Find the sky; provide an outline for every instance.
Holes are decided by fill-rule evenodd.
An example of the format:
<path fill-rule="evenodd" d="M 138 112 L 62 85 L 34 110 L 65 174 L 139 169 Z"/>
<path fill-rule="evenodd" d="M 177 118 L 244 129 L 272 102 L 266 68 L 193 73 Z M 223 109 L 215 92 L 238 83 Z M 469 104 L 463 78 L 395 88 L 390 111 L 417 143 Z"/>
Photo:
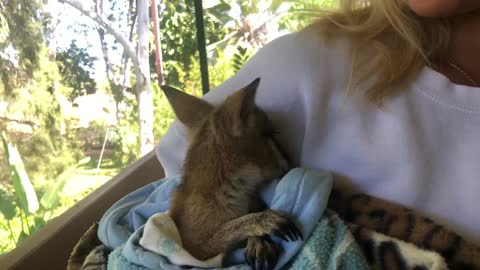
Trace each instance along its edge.
<path fill-rule="evenodd" d="M 82 14 L 77 10 L 67 4 L 59 3 L 55 1 L 49 1 L 50 6 L 48 7 L 57 19 L 57 23 L 54 31 L 55 41 L 55 47 L 59 50 L 64 50 L 68 48 L 73 40 L 75 40 L 78 47 L 83 48 L 87 48 L 89 55 L 98 58 L 94 63 L 93 72 L 95 79 L 101 80 L 106 77 L 105 70 L 105 65 L 103 59 L 103 55 L 100 44 L 100 40 L 97 32 L 95 29 L 96 24 L 93 20 Z M 116 54 L 111 54 L 113 61 L 118 62 L 121 58 L 122 51 L 118 50 Z M 85 8 L 93 6 L 93 1 L 85 0 L 81 1 Z M 107 38 L 112 42 L 112 37 L 107 34 Z M 119 2 L 124 2 L 124 0 L 120 0 Z"/>

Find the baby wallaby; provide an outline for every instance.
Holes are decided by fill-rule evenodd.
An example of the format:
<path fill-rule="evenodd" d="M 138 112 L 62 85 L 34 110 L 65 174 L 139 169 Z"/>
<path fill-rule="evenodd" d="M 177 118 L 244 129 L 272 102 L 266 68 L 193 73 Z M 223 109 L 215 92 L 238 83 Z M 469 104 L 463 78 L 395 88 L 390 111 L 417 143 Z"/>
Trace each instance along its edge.
<path fill-rule="evenodd" d="M 273 269 L 281 249 L 271 241 L 270 236 L 275 235 L 289 242 L 303 237 L 301 232 L 288 217 L 272 210 L 266 209 L 266 204 L 260 199 L 259 190 L 262 185 L 285 174 L 288 168 L 287 160 L 273 138 L 274 130 L 271 123 L 264 112 L 255 105 L 256 92 L 260 79 L 256 79 L 249 85 L 233 93 L 220 105 L 215 107 L 203 100 L 167 86 L 161 86 L 179 121 L 186 126 L 189 140 L 184 166 L 183 178 L 172 198 L 169 213 L 179 230 L 184 248 L 198 259 L 205 260 L 239 247 L 245 247 L 244 254 L 247 262 L 254 269 Z"/>

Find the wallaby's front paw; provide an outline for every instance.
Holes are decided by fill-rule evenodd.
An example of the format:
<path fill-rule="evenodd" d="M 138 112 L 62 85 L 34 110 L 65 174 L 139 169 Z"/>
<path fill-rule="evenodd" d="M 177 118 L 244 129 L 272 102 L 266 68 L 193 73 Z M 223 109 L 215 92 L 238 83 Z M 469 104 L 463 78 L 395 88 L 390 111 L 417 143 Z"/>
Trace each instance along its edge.
<path fill-rule="evenodd" d="M 244 255 L 248 265 L 254 270 L 258 269 L 259 270 L 267 269 L 269 270 L 274 269 L 277 262 L 278 257 L 281 251 L 281 247 L 275 244 L 270 240 L 268 236 L 253 236 L 248 238 L 246 247 L 244 251 Z"/>
<path fill-rule="evenodd" d="M 301 232 L 295 224 L 286 216 L 272 210 L 267 210 L 262 213 L 264 216 L 262 222 L 266 230 L 266 234 L 274 235 L 279 237 L 288 242 L 291 241 L 295 241 L 300 239 L 303 240 L 303 236 Z"/>

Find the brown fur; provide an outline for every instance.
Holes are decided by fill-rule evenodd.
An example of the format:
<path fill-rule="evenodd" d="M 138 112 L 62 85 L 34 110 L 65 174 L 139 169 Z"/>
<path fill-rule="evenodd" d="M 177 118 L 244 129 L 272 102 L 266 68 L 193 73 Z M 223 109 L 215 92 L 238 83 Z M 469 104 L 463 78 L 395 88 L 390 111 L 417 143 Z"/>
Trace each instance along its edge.
<path fill-rule="evenodd" d="M 249 263 L 268 264 L 271 269 L 278 253 L 267 235 L 275 234 L 287 240 L 294 240 L 301 236 L 299 231 L 287 217 L 271 210 L 266 210 L 257 193 L 261 185 L 286 173 L 289 164 L 273 139 L 273 127 L 265 113 L 255 105 L 255 94 L 259 79 L 237 91 L 227 98 L 224 103 L 216 108 L 204 101 L 167 86 L 162 87 L 178 119 L 188 128 L 189 145 L 185 161 L 182 182 L 173 196 L 169 213 L 179 229 L 184 247 L 193 255 L 199 259 L 207 259 L 236 247 L 246 245 L 245 255 Z"/>

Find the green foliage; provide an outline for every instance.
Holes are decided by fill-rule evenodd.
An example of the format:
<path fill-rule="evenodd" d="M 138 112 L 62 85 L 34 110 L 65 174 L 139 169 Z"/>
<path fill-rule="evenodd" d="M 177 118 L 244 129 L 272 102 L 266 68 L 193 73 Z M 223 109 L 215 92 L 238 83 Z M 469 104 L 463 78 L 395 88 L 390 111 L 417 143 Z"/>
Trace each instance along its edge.
<path fill-rule="evenodd" d="M 74 205 L 86 196 L 117 174 L 122 166 L 112 158 L 111 154 L 108 154 L 103 157 L 101 164 L 101 168 L 97 170 L 97 166 L 99 161 L 99 157 L 92 156 L 89 162 L 84 164 L 79 165 L 74 174 L 68 181 L 59 195 L 59 205 L 52 210 L 52 216 L 54 216 L 62 213 L 69 208 Z"/>
<path fill-rule="evenodd" d="M 286 29 L 290 31 L 297 31 L 302 29 L 308 25 L 312 23 L 317 19 L 319 10 L 323 10 L 335 7 L 338 5 L 338 0 L 306 0 L 302 1 L 291 1 L 292 3 L 286 16 L 279 20 L 279 26 Z"/>
<path fill-rule="evenodd" d="M 165 72 L 164 77 L 167 84 L 181 88 L 184 82 L 182 81 L 183 73 L 187 73 L 191 72 L 192 58 L 198 51 L 196 36 L 196 30 L 193 23 L 195 21 L 193 0 L 175 0 L 173 1 L 165 1 L 160 20 L 160 29 L 162 41 L 162 49 Z M 219 41 L 227 34 L 227 30 L 224 26 L 225 20 L 227 20 L 230 6 L 227 2 L 222 0 L 219 4 L 212 7 L 207 10 L 204 20 L 206 39 L 206 43 L 209 44 Z M 155 70 L 154 54 L 150 55 L 151 70 Z"/>
<path fill-rule="evenodd" d="M 21 221 L 22 219 L 22 230 L 18 238 L 17 243 L 22 242 L 35 227 L 35 225 L 31 226 L 28 225 L 28 217 L 36 212 L 39 207 L 37 196 L 25 170 L 20 156 L 16 148 L 8 142 L 5 134 L 3 131 L 1 135 L 5 155 L 10 168 L 11 176 L 11 181 L 14 187 L 15 201 L 18 207 Z M 2 213 L 7 220 L 12 220 L 16 211 L 11 207 L 14 207 L 13 203 L 4 208 L 2 207 Z M 24 229 L 24 222 L 27 226 L 27 229 Z M 5 195 L 9 194 L 6 192 L 1 192 Z"/>
<path fill-rule="evenodd" d="M 63 84 L 73 89 L 69 98 L 73 101 L 77 96 L 85 94 L 91 94 L 95 92 L 96 88 L 96 83 L 92 77 L 91 71 L 94 61 L 98 59 L 90 56 L 85 48 L 81 48 L 77 47 L 76 42 L 72 41 L 69 48 L 64 51 L 57 52 L 56 59 L 61 76 Z"/>
<path fill-rule="evenodd" d="M 49 187 L 48 187 L 47 191 L 42 197 L 40 201 L 41 205 L 46 209 L 53 209 L 58 206 L 60 199 L 60 194 L 64 187 L 66 183 L 73 175 L 79 166 L 85 164 L 89 162 L 90 158 L 86 158 L 79 161 L 76 165 L 69 168 L 62 173 L 57 177 L 56 181 L 51 182 Z"/>
<path fill-rule="evenodd" d="M 5 17 L 1 12 L 0 14 L 0 43 L 2 43 L 2 44 L 6 42 L 10 33 L 8 26 L 8 23 Z"/>
<path fill-rule="evenodd" d="M 28 234 L 24 231 L 22 230 L 19 235 L 18 239 L 17 240 L 17 244 L 22 242 L 28 238 Z"/>
<path fill-rule="evenodd" d="M 71 130 L 71 123 L 70 116 L 66 114 L 69 104 L 64 95 L 69 95 L 71 89 L 58 84 L 60 77 L 55 61 L 50 60 L 47 49 L 43 47 L 39 56 L 38 68 L 34 72 L 29 82 L 22 87 L 13 89 L 11 96 L 3 96 L 3 101 L 8 104 L 6 114 L 25 120 L 28 124 L 20 125 L 14 122 L 0 123 L 6 132 L 12 143 L 17 146 L 33 185 L 40 190 L 45 188 L 47 179 L 51 179 L 62 172 L 67 167 L 73 164 L 79 159 L 78 142 L 74 140 Z M 3 162 L 0 166 L 4 171 L 7 165 Z M 2 174 L 0 181 L 8 175 Z"/>
<path fill-rule="evenodd" d="M 154 136 L 157 140 L 163 136 L 166 132 L 173 121 L 175 117 L 174 113 L 168 101 L 163 93 L 159 87 L 157 83 L 152 83 L 152 89 L 154 97 Z"/>
<path fill-rule="evenodd" d="M 10 194 L 5 190 L 1 188 L 0 189 L 0 211 L 7 220 L 12 220 L 15 216 L 16 214 L 16 210 L 15 197 Z"/>
<path fill-rule="evenodd" d="M 251 56 L 251 52 L 250 54 L 248 48 L 237 46 L 237 49 L 234 54 L 232 58 L 232 66 L 235 72 L 238 72 L 242 67 L 248 60 Z"/>
<path fill-rule="evenodd" d="M 5 154 L 10 168 L 11 176 L 17 200 L 22 211 L 26 213 L 33 214 L 38 210 L 39 206 L 38 200 L 35 191 L 25 170 L 22 160 L 18 151 L 15 147 L 8 142 L 4 131 L 1 135 Z"/>
<path fill-rule="evenodd" d="M 209 6 L 204 7 L 205 30 L 207 47 L 209 55 L 209 67 L 214 69 L 218 62 L 224 61 L 222 57 L 231 57 L 232 61 L 226 70 L 218 70 L 222 73 L 227 73 L 231 71 L 237 72 L 257 49 L 263 41 L 261 37 L 258 41 L 256 35 L 264 35 L 261 21 L 264 25 L 277 17 L 281 17 L 280 7 L 284 4 L 291 6 L 290 11 L 291 15 L 286 17 L 298 19 L 298 23 L 291 23 L 289 19 L 281 20 L 279 30 L 291 30 L 307 24 L 310 18 L 303 13 L 295 13 L 295 10 L 303 10 L 316 7 L 320 4 L 331 0 L 284 1 L 284 0 L 220 0 L 209 2 Z M 194 60 L 198 57 L 197 53 L 196 30 L 191 23 L 195 21 L 192 0 L 167 1 L 162 11 L 160 25 L 162 40 L 162 48 L 164 64 L 164 73 L 165 83 L 183 89 L 189 88 L 186 84 L 191 84 L 194 76 L 188 74 L 196 72 Z M 151 66 L 154 71 L 154 57 L 151 53 Z M 210 84 L 215 86 L 222 82 L 213 80 Z M 213 71 L 213 76 L 228 77 Z M 236 49 L 235 54 L 231 53 L 232 48 Z M 219 55 L 219 51 L 223 52 L 223 55 Z"/>
<path fill-rule="evenodd" d="M 10 239 L 14 246 L 23 241 L 38 230 L 45 225 L 52 215 L 46 216 L 47 213 L 52 213 L 59 205 L 61 201 L 60 195 L 66 183 L 74 174 L 78 167 L 88 163 L 90 158 L 80 160 L 76 165 L 69 168 L 63 173 L 52 179 L 50 189 L 42 196 L 41 203 L 42 208 L 38 208 L 38 201 L 36 201 L 36 193 L 31 184 L 27 181 L 27 185 L 20 181 L 20 193 L 15 182 L 19 181 L 13 173 L 11 180 L 15 187 L 13 195 L 0 185 L 0 212 L 6 221 L 3 223 L 0 215 L 0 225 L 4 228 L 6 227 L 10 233 Z M 11 154 L 17 152 L 15 147 L 8 144 L 2 135 L 3 144 L 6 150 L 5 153 L 8 157 L 13 155 Z M 32 211 L 29 207 L 26 207 L 24 200 L 35 200 L 37 205 L 36 210 Z M 13 171 L 21 167 L 21 160 L 12 159 L 14 161 L 11 165 Z M 10 245 L 0 246 L 0 253 L 5 250 L 9 250 Z M 16 221 L 20 221 L 20 227 L 11 225 Z M 24 176 L 28 180 L 28 176 L 24 170 Z"/>
<path fill-rule="evenodd" d="M 114 155 L 115 161 L 124 164 L 128 164 L 135 160 L 139 157 L 139 140 L 138 136 L 139 132 L 138 120 L 138 105 L 134 96 L 130 95 L 125 95 L 123 102 L 124 109 L 122 111 L 122 117 L 119 118 L 116 126 L 112 127 L 112 131 L 109 138 L 114 145 L 115 150 Z"/>
<path fill-rule="evenodd" d="M 44 16 L 38 6 L 38 1 L 13 0 L 0 2 L 0 21 L 5 22 L 0 28 L 0 73 L 2 81 L 0 85 L 0 103 L 7 106 L 3 108 L 0 123 L 2 138 L 0 154 L 0 238 L 5 239 L 0 248 L 9 250 L 44 225 L 51 215 L 55 210 L 47 206 L 55 206 L 55 196 L 48 195 L 42 196 L 54 184 L 62 181 L 56 177 L 79 159 L 78 143 L 73 138 L 70 117 L 67 113 L 71 105 L 65 96 L 69 96 L 72 89 L 61 84 L 57 65 L 47 48 L 42 35 L 46 34 L 44 26 Z M 39 197 L 45 198 L 41 206 L 38 201 Z"/>
<path fill-rule="evenodd" d="M 43 40 L 41 29 L 44 22 L 37 1 L 25 0 L 0 1 L 1 35 L 4 42 L 0 42 L 0 90 L 7 94 L 16 87 L 20 86 L 26 82 L 38 65 L 38 55 L 40 51 Z"/>
<path fill-rule="evenodd" d="M 209 77 L 210 89 L 213 89 L 222 83 L 229 78 L 234 75 L 235 71 L 233 67 L 233 61 L 230 53 L 225 52 L 222 50 L 217 50 L 216 53 L 217 56 L 214 63 L 209 66 Z M 192 60 L 191 71 L 182 79 L 185 81 L 184 85 L 180 88 L 189 93 L 197 96 L 201 96 L 201 77 L 199 60 L 196 56 L 192 56 Z"/>

